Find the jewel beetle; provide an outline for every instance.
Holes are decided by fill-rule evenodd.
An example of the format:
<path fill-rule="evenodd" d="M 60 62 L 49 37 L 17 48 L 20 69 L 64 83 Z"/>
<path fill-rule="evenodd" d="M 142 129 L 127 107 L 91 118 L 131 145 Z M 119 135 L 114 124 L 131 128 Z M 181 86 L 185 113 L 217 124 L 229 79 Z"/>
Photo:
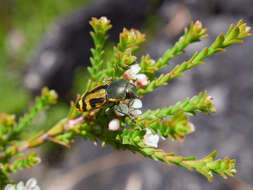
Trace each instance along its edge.
<path fill-rule="evenodd" d="M 103 107 L 106 103 L 117 103 L 123 100 L 137 98 L 138 96 L 136 87 L 128 81 L 123 79 L 119 79 L 117 80 L 107 81 L 103 83 L 98 85 L 82 95 L 78 101 L 77 100 L 76 107 L 77 109 L 82 112 L 89 111 Z"/>

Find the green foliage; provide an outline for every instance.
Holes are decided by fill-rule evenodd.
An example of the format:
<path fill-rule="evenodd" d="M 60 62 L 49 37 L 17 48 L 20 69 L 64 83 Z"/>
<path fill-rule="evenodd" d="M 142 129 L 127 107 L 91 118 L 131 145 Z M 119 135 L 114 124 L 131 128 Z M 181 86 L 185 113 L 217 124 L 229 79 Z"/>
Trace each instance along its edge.
<path fill-rule="evenodd" d="M 186 115 L 183 111 L 178 111 L 172 116 L 170 120 L 166 119 L 160 119 L 156 118 L 152 119 L 145 119 L 140 122 L 139 120 L 136 125 L 139 126 L 143 127 L 142 128 L 146 127 L 150 129 L 151 130 L 153 134 L 158 134 L 166 138 L 169 136 L 174 140 L 175 139 L 179 140 L 183 140 L 184 136 L 185 135 L 190 133 L 193 132 L 194 128 L 192 124 L 188 121 L 188 119 Z"/>
<path fill-rule="evenodd" d="M 18 156 L 18 158 L 10 164 L 4 164 L 2 167 L 2 171 L 8 173 L 14 173 L 24 168 L 30 168 L 34 166 L 34 165 L 40 161 L 40 160 L 36 155 L 35 153 L 29 153 L 26 158 L 23 154 L 22 154 Z"/>
<path fill-rule="evenodd" d="M 15 125 L 13 127 L 12 133 L 10 134 L 11 138 L 15 133 L 15 135 L 19 134 L 23 130 L 30 125 L 33 119 L 37 117 L 39 112 L 43 110 L 45 110 L 49 108 L 48 105 L 53 104 L 55 104 L 57 100 L 57 96 L 56 92 L 47 88 L 43 88 L 42 91 L 42 95 L 41 97 L 36 99 L 35 106 L 31 108 L 28 114 L 21 118 L 20 118 L 19 122 Z"/>
<path fill-rule="evenodd" d="M 55 104 L 57 100 L 57 95 L 54 91 L 47 88 L 43 88 L 41 97 L 37 98 L 34 106 L 29 110 L 28 114 L 27 114 L 19 119 L 16 123 L 14 115 L 9 115 L 4 113 L 0 114 L 0 174 L 0 187 L 4 187 L 9 180 L 7 176 L 12 173 L 14 173 L 24 168 L 30 168 L 40 161 L 40 160 L 35 153 L 29 153 L 26 157 L 22 154 L 20 152 L 26 149 L 29 145 L 29 143 L 20 141 L 20 137 L 21 133 L 25 131 L 25 129 L 31 125 L 33 119 L 38 116 L 38 113 L 49 108 L 48 106 L 51 104 Z"/>
<path fill-rule="evenodd" d="M 194 157 L 186 157 L 178 156 L 173 153 L 167 153 L 160 149 L 156 149 L 157 143 L 158 135 L 165 138 L 169 137 L 173 140 L 178 140 L 182 141 L 187 134 L 194 132 L 194 126 L 189 120 L 189 116 L 196 116 L 197 111 L 208 114 L 215 113 L 211 97 L 207 96 L 207 92 L 202 92 L 190 99 L 188 98 L 171 106 L 153 110 L 147 110 L 146 112 L 135 117 L 135 122 L 124 115 L 123 116 L 115 115 L 114 108 L 111 104 L 89 112 L 79 113 L 76 108 L 74 103 L 71 102 L 68 115 L 57 122 L 51 127 L 47 131 L 43 130 L 36 134 L 32 137 L 21 140 L 20 136 L 23 131 L 33 125 L 32 120 L 37 117 L 39 112 L 47 109 L 50 104 L 56 103 L 57 95 L 54 91 L 43 88 L 41 97 L 36 99 L 35 105 L 29 110 L 28 114 L 20 118 L 17 123 L 14 115 L 0 114 L 0 186 L 3 187 L 8 181 L 8 175 L 26 167 L 30 167 L 39 162 L 39 158 L 35 154 L 31 153 L 26 157 L 21 153 L 25 150 L 42 145 L 47 141 L 51 141 L 69 147 L 76 136 L 80 136 L 85 139 L 89 139 L 96 143 L 100 141 L 104 147 L 107 143 L 116 149 L 127 150 L 139 153 L 154 160 L 158 160 L 170 164 L 172 163 L 200 173 L 206 177 L 210 182 L 213 178 L 213 173 L 221 175 L 224 179 L 236 173 L 235 166 L 235 161 L 228 158 L 215 160 L 217 154 L 216 151 L 201 159 L 197 159 Z M 167 66 L 169 61 L 176 56 L 182 53 L 187 46 L 194 42 L 196 42 L 207 36 L 206 29 L 202 28 L 202 24 L 198 21 L 190 24 L 190 28 L 185 30 L 184 34 L 175 44 L 172 49 L 167 50 L 161 58 L 155 61 L 148 55 L 143 56 L 138 64 L 137 58 L 134 54 L 145 40 L 145 35 L 138 31 L 133 29 L 124 29 L 120 35 L 119 41 L 113 49 L 113 57 L 105 63 L 104 54 L 104 49 L 108 31 L 111 27 L 110 22 L 106 17 L 100 18 L 92 18 L 90 23 L 93 29 L 91 34 L 95 47 L 92 49 L 91 66 L 88 70 L 91 77 L 85 91 L 105 80 L 124 78 L 135 85 L 138 90 L 138 95 L 143 95 L 153 91 L 160 86 L 165 85 L 171 80 L 182 75 L 183 72 L 195 66 L 202 64 L 204 59 L 218 52 L 224 51 L 225 48 L 235 43 L 240 43 L 242 38 L 249 36 L 249 28 L 240 20 L 236 26 L 232 25 L 227 33 L 219 35 L 215 41 L 209 48 L 205 48 L 201 51 L 196 53 L 188 60 L 179 65 L 175 66 L 169 73 L 160 75 L 157 79 L 155 76 L 159 70 Z M 130 113 L 136 111 L 139 105 L 135 105 L 135 108 L 131 103 L 132 99 L 119 101 L 119 105 L 124 104 Z M 121 127 L 117 130 L 110 130 L 110 121 L 117 118 Z"/>
<path fill-rule="evenodd" d="M 207 29 L 203 29 L 200 21 L 196 21 L 195 23 L 191 22 L 190 24 L 190 28 L 189 29 L 185 28 L 184 34 L 175 44 L 172 49 L 168 49 L 158 61 L 156 63 L 154 60 L 150 59 L 149 55 L 143 56 L 140 64 L 142 69 L 142 73 L 143 73 L 147 74 L 152 80 L 155 76 L 155 73 L 159 70 L 167 66 L 169 61 L 174 58 L 174 57 L 183 53 L 185 48 L 192 43 L 199 41 L 200 39 L 208 37 L 206 33 Z"/>
<path fill-rule="evenodd" d="M 113 57 L 111 61 L 106 65 L 108 65 L 105 71 L 106 71 L 106 77 L 109 78 L 116 79 L 122 77 L 123 72 L 131 65 L 135 63 L 137 59 L 137 57 L 133 55 L 133 52 L 137 50 L 139 47 L 139 45 L 143 43 L 145 39 L 145 35 L 134 29 L 128 30 L 124 28 L 122 33 L 120 35 L 119 42 L 113 49 Z"/>
<path fill-rule="evenodd" d="M 209 48 L 203 48 L 200 52 L 196 52 L 188 61 L 185 61 L 181 64 L 175 66 L 169 73 L 160 75 L 159 77 L 153 80 L 143 89 L 139 89 L 139 94 L 145 94 L 151 92 L 155 89 L 163 85 L 167 85 L 169 81 L 177 77 L 180 77 L 184 71 L 188 70 L 197 65 L 204 64 L 203 60 L 208 57 L 216 53 L 225 51 L 224 47 L 225 48 L 233 44 L 238 43 L 242 43 L 241 39 L 250 36 L 250 29 L 241 19 L 236 26 L 232 24 L 226 34 L 220 34 Z M 193 32 L 194 36 L 191 39 L 191 33 L 188 34 L 187 29 L 184 36 L 186 36 L 185 39 L 189 40 L 184 40 L 180 43 L 180 39 L 174 46 L 179 47 L 180 48 L 171 48 L 177 50 L 170 53 L 173 55 L 166 54 L 169 50 L 164 54 L 162 58 L 157 61 L 158 65 L 160 65 L 160 60 L 165 60 L 162 65 L 172 58 L 178 54 L 178 52 L 182 52 L 182 50 L 190 43 L 186 43 L 190 40 L 188 39 L 193 40 L 190 42 L 194 42 L 202 37 L 206 37 L 205 33 L 206 29 L 201 29 L 201 23 L 197 22 L 189 28 L 195 28 L 194 25 L 198 25 L 196 31 L 200 31 L 201 33 Z M 179 46 L 178 44 L 182 44 L 184 44 Z M 195 30 L 191 29 L 189 31 Z"/>
<path fill-rule="evenodd" d="M 134 151 L 138 151 L 145 156 L 149 157 L 152 159 L 161 161 L 169 164 L 172 163 L 186 168 L 190 170 L 195 170 L 203 175 L 211 182 L 213 178 L 213 173 L 216 173 L 220 175 L 225 179 L 229 176 L 232 177 L 235 172 L 236 174 L 235 165 L 235 160 L 230 160 L 229 158 L 214 160 L 217 156 L 217 152 L 215 151 L 206 157 L 198 160 L 194 157 L 187 157 L 177 156 L 173 153 L 166 153 L 160 149 L 155 149 L 151 147 L 144 145 L 141 137 L 145 137 L 142 131 L 137 132 L 133 130 L 124 130 L 121 136 L 117 136 L 117 140 L 121 141 L 123 145 L 124 144 L 129 144 L 135 147 Z"/>
<path fill-rule="evenodd" d="M 18 158 L 13 161 L 14 162 L 8 163 L 3 163 L 5 164 L 0 163 L 1 170 L 0 171 L 0 188 L 3 189 L 4 189 L 4 187 L 7 183 L 11 183 L 10 182 L 7 176 L 8 176 L 9 173 L 14 173 L 25 168 L 31 168 L 36 164 L 40 162 L 40 160 L 35 153 L 29 153 L 26 157 L 22 154 L 18 155 Z"/>
<path fill-rule="evenodd" d="M 105 17 L 100 18 L 102 19 L 98 19 L 93 17 L 91 21 L 90 20 L 90 25 L 91 25 L 94 31 L 95 32 L 90 32 L 90 34 L 93 40 L 95 45 L 95 49 L 91 49 L 92 56 L 90 59 L 90 60 L 92 67 L 89 67 L 88 70 L 90 72 L 91 76 L 91 80 L 98 81 L 102 82 L 104 79 L 104 77 L 101 72 L 98 72 L 103 69 L 103 53 L 104 55 L 103 49 L 105 42 L 106 41 L 108 37 L 106 34 L 108 30 L 113 26 L 110 25 L 110 21 Z"/>
<path fill-rule="evenodd" d="M 138 118 L 138 122 L 139 120 L 141 121 L 145 119 L 151 120 L 157 118 L 162 119 L 166 117 L 174 115 L 176 113 L 181 110 L 189 115 L 191 115 L 195 116 L 197 112 L 210 113 L 215 113 L 216 110 L 213 108 L 214 104 L 212 102 L 212 98 L 209 96 L 207 96 L 207 92 L 205 91 L 206 92 L 201 92 L 196 96 L 190 99 L 188 97 L 185 101 L 181 102 L 177 102 L 176 105 L 174 105 L 167 107 L 155 110 L 148 110 Z"/>
<path fill-rule="evenodd" d="M 183 102 L 178 102 L 176 105 L 163 108 L 154 110 L 148 110 L 137 118 L 136 124 L 129 123 L 129 125 L 133 127 L 136 126 L 142 129 L 148 127 L 154 134 L 158 134 L 161 136 L 166 137 L 170 136 L 172 139 L 183 140 L 185 135 L 190 133 L 194 131 L 194 126 L 189 122 L 188 115 L 195 116 L 197 112 L 207 113 L 207 114 L 215 112 L 214 105 L 211 100 L 213 99 L 209 96 L 208 97 L 206 91 L 202 93 L 202 92 L 190 99 L 188 98 Z M 168 121 L 169 116 L 172 118 Z"/>

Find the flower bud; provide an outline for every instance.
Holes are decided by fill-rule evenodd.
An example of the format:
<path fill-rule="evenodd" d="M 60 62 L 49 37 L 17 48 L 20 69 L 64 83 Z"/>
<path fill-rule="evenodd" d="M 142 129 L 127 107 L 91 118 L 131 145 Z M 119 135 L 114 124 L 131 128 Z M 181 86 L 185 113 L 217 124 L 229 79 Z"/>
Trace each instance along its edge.
<path fill-rule="evenodd" d="M 118 130 L 120 126 L 120 122 L 119 119 L 113 119 L 109 122 L 108 126 L 109 130 L 114 131 Z"/>

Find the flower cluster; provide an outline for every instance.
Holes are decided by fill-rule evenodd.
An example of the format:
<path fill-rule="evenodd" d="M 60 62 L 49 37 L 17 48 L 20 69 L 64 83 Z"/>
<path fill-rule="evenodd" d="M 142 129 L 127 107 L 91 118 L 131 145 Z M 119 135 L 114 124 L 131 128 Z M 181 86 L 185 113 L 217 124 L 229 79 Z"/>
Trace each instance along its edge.
<path fill-rule="evenodd" d="M 21 181 L 16 185 L 11 184 L 7 184 L 4 190 L 40 190 L 40 188 L 37 184 L 37 180 L 34 178 L 30 178 L 26 183 L 25 185 L 23 181 Z"/>
<path fill-rule="evenodd" d="M 123 101 L 118 102 L 120 103 L 119 104 L 114 106 L 114 111 L 116 116 L 120 117 L 125 116 L 129 117 L 133 122 L 135 122 L 134 118 L 132 118 L 142 114 L 142 111 L 140 110 L 142 107 L 142 101 L 139 99 L 127 99 Z M 115 131 L 113 130 L 118 130 L 120 126 L 120 120 L 116 118 L 115 118 L 111 120 L 108 125 L 109 130 Z"/>
<path fill-rule="evenodd" d="M 131 118 L 131 116 L 138 116 L 142 114 L 142 111 L 140 110 L 142 107 L 142 101 L 139 99 L 134 99 L 130 100 L 129 99 L 122 101 L 117 105 L 115 107 L 115 114 L 120 117 L 125 116 L 130 116 L 130 120 Z M 143 139 L 143 143 L 146 145 L 151 146 L 157 148 L 158 146 L 159 139 L 159 135 L 155 134 L 152 134 L 151 130 L 147 128 L 146 127 L 146 132 L 144 137 Z M 116 118 L 115 118 L 111 120 L 108 125 L 108 129 L 112 131 L 118 130 L 120 127 L 120 120 Z M 134 70 L 133 68 L 137 66 L 135 64 L 134 66 L 130 68 L 130 69 Z M 137 74 L 137 72 L 133 72 L 129 74 L 136 73 L 132 75 L 135 75 Z M 132 120 L 135 122 L 135 121 L 133 118 Z M 127 71 L 130 72 L 129 70 Z"/>
<path fill-rule="evenodd" d="M 123 77 L 128 80 L 133 82 L 133 81 L 137 83 L 138 86 L 143 87 L 147 86 L 148 84 L 148 79 L 146 75 L 144 74 L 137 74 L 141 71 L 141 67 L 137 64 L 133 64 L 135 65 L 130 66 L 130 68 L 124 72 Z"/>

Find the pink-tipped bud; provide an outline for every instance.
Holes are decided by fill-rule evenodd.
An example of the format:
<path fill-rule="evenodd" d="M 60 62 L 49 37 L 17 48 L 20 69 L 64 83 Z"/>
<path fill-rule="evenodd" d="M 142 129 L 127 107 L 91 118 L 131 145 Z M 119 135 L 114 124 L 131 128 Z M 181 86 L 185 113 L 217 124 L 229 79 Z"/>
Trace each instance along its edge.
<path fill-rule="evenodd" d="M 120 122 L 119 119 L 112 119 L 109 123 L 108 128 L 109 130 L 114 131 L 118 130 L 120 126 Z"/>
<path fill-rule="evenodd" d="M 142 87 L 149 85 L 148 84 L 148 79 L 146 75 L 144 74 L 138 74 L 137 76 L 136 74 L 137 84 Z"/>

